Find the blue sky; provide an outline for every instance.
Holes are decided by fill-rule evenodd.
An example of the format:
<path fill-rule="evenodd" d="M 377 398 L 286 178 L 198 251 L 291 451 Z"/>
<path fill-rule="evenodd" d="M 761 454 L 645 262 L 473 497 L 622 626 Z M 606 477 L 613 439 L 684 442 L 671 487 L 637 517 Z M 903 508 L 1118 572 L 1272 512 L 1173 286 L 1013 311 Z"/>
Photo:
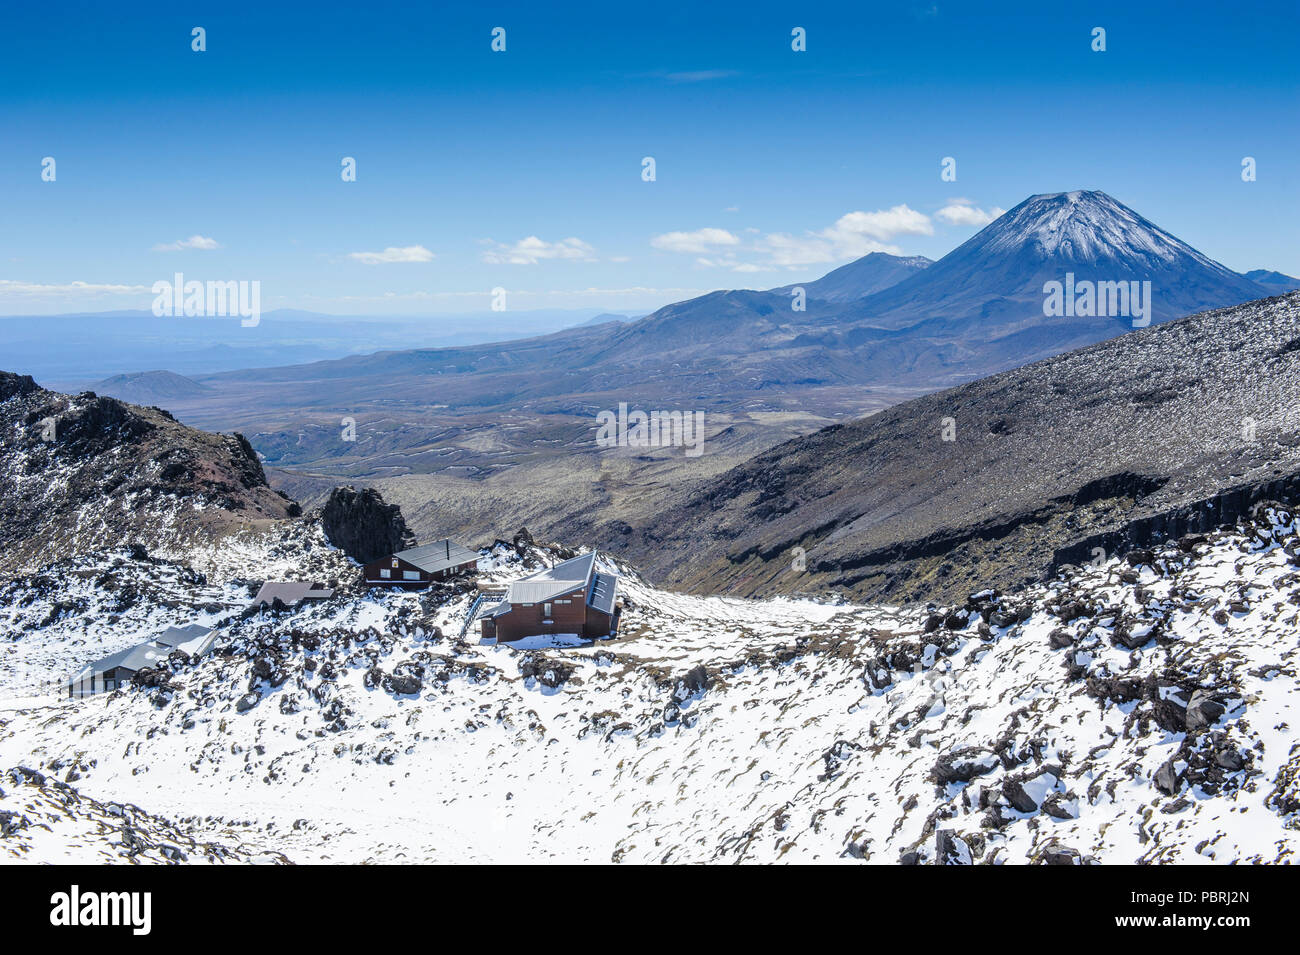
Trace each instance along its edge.
<path fill-rule="evenodd" d="M 486 309 L 490 288 L 507 288 L 510 307 L 642 311 L 716 287 L 770 287 L 818 275 L 873 248 L 938 258 L 974 233 L 984 219 L 1034 193 L 1098 187 L 1232 269 L 1271 268 L 1300 275 L 1300 68 L 1287 40 L 1300 28 L 1300 4 L 948 3 L 882 4 L 421 4 L 212 4 L 70 4 L 58 8 L 8 4 L 0 34 L 0 314 L 149 307 L 151 283 L 183 270 L 187 279 L 259 279 L 263 309 L 290 307 L 337 313 L 421 315 Z M 191 27 L 207 29 L 207 52 L 191 52 Z M 356 157 L 357 182 L 340 181 L 342 157 Z M 940 181 L 942 157 L 957 159 L 957 181 Z M 491 52 L 491 29 L 506 28 L 506 53 Z M 1257 159 L 1257 181 L 1241 181 L 1242 157 Z M 791 51 L 793 27 L 807 29 L 807 52 Z M 1106 28 L 1107 52 L 1090 50 L 1094 26 Z M 55 157 L 57 181 L 41 181 L 41 159 Z M 657 181 L 641 180 L 642 157 L 655 157 Z"/>

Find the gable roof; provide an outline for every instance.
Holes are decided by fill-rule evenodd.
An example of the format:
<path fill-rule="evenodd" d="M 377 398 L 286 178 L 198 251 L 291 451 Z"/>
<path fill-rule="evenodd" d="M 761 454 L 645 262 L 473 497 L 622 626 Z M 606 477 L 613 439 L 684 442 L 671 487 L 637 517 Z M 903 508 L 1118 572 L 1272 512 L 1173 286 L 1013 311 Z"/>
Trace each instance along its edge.
<path fill-rule="evenodd" d="M 306 599 L 325 599 L 331 597 L 334 591 L 315 582 L 283 581 L 268 581 L 263 583 L 252 603 L 252 607 L 264 604 L 271 606 L 277 598 L 287 606 L 293 606 Z"/>
<path fill-rule="evenodd" d="M 213 632 L 212 628 L 205 627 L 198 624 L 190 624 L 182 627 L 169 626 L 166 630 L 152 638 L 152 641 L 173 648 L 181 647 L 185 644 L 204 637 Z"/>
<path fill-rule="evenodd" d="M 72 679 L 74 683 L 91 675 L 108 672 L 120 668 L 136 671 L 155 665 L 158 661 L 167 659 L 174 648 L 159 645 L 151 641 L 122 650 L 93 662 L 87 666 Z"/>
<path fill-rule="evenodd" d="M 193 624 L 183 627 L 169 627 L 163 632 L 143 643 L 114 653 L 90 663 L 71 679 L 73 683 L 79 681 L 94 673 L 102 673 L 120 668 L 136 671 L 156 665 L 157 661 L 166 660 L 174 650 L 180 650 L 191 656 L 202 656 L 210 650 L 215 640 L 215 631 L 197 624 Z"/>
<path fill-rule="evenodd" d="M 522 579 L 509 584 L 505 602 L 511 604 L 538 603 L 586 587 L 594 569 L 595 551 L 562 562 Z"/>
<path fill-rule="evenodd" d="M 414 566 L 427 573 L 435 573 L 465 564 L 478 559 L 479 555 L 447 538 L 433 543 L 402 551 L 392 555 Z"/>

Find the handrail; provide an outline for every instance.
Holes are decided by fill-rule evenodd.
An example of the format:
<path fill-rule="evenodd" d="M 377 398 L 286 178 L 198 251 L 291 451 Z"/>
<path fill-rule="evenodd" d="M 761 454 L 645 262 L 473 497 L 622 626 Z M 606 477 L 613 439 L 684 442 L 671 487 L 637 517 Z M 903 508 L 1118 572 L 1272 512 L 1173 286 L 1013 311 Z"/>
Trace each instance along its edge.
<path fill-rule="evenodd" d="M 483 603 L 490 598 L 501 599 L 504 594 L 504 591 L 480 591 L 470 606 L 467 612 L 464 623 L 460 632 L 460 637 L 464 637 L 474 622 L 477 614 Z"/>

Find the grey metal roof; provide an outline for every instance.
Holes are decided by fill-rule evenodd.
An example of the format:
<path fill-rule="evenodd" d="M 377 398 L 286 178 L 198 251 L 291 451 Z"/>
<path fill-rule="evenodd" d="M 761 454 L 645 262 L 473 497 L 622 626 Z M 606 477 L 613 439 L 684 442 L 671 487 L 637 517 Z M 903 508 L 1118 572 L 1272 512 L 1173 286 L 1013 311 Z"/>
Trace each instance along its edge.
<path fill-rule="evenodd" d="M 536 581 L 526 580 L 512 583 L 507 598 L 511 603 L 539 603 L 576 592 L 585 597 L 585 582 L 580 580 L 556 581 Z"/>
<path fill-rule="evenodd" d="M 591 607 L 597 610 L 612 615 L 617 591 L 618 577 L 613 575 L 596 572 L 588 602 Z"/>
<path fill-rule="evenodd" d="M 179 645 L 207 635 L 213 632 L 212 629 L 198 624 L 191 624 L 181 627 L 170 626 L 161 633 L 153 637 L 152 641 L 171 647 L 175 647 Z"/>
<path fill-rule="evenodd" d="M 394 555 L 428 573 L 437 573 L 478 559 L 479 555 L 447 538 L 439 541 L 400 552 Z"/>
<path fill-rule="evenodd" d="M 496 617 L 512 611 L 512 607 L 510 603 L 505 600 L 485 610 L 480 612 L 479 617 Z"/>
<path fill-rule="evenodd" d="M 156 665 L 158 661 L 166 660 L 173 651 L 173 647 L 161 645 L 151 641 L 115 653 L 95 661 L 85 668 L 75 677 L 74 681 L 94 673 L 102 673 L 120 668 L 136 671 Z"/>
<path fill-rule="evenodd" d="M 506 598 L 508 603 L 538 603 L 569 593 L 580 588 L 585 589 L 594 569 L 595 551 L 566 561 L 517 581 L 510 583 Z"/>
<path fill-rule="evenodd" d="M 252 606 L 263 604 L 270 605 L 277 599 L 287 606 L 293 606 L 305 599 L 325 599 L 332 596 L 334 591 L 313 582 L 277 582 L 267 581 L 262 585 L 253 601 Z"/>
<path fill-rule="evenodd" d="M 191 656 L 203 656 L 210 650 L 215 640 L 215 630 L 192 623 L 184 627 L 171 627 L 146 642 L 111 654 L 87 665 L 72 678 L 72 683 L 86 678 L 92 673 L 101 673 L 120 668 L 136 671 L 154 666 L 160 661 L 166 660 L 174 650 L 179 649 Z"/>

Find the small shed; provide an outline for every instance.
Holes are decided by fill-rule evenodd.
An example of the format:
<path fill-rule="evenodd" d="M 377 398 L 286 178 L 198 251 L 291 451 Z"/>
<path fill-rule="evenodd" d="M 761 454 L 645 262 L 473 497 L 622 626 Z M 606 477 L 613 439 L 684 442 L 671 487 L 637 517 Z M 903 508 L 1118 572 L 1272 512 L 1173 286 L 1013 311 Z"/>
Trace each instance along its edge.
<path fill-rule="evenodd" d="M 420 588 L 460 573 L 471 572 L 477 569 L 478 554 L 449 539 L 439 541 L 386 556 L 365 565 L 364 578 L 366 584 L 372 586 L 396 586 Z"/>

